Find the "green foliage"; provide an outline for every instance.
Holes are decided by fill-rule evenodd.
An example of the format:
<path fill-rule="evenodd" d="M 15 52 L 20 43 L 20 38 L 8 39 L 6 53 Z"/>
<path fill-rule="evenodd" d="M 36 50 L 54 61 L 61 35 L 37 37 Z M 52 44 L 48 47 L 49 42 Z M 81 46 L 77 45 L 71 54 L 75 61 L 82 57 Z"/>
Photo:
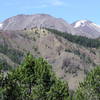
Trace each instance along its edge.
<path fill-rule="evenodd" d="M 70 34 L 63 32 L 58 31 L 53 29 L 47 29 L 49 32 L 50 30 L 50 32 L 63 37 L 68 40 L 74 43 L 76 43 L 85 47 L 96 48 L 100 47 L 100 40 L 98 39 L 91 39 L 83 36 L 79 36 Z"/>
<path fill-rule="evenodd" d="M 32 55 L 28 54 L 24 61 L 19 67 L 14 70 L 7 72 L 3 72 L 2 67 L 1 65 L 0 68 L 0 100 L 100 100 L 100 67 L 97 67 L 88 74 L 84 82 L 80 83 L 80 85 L 76 92 L 75 93 L 69 92 L 68 85 L 68 84 L 61 80 L 57 78 L 52 70 L 52 67 L 42 58 L 34 58 Z"/>
<path fill-rule="evenodd" d="M 8 72 L 9 73 L 3 76 L 3 74 L 1 79 L 0 77 L 2 84 L 0 86 L 0 97 L 1 98 L 0 100 L 67 100 L 69 96 L 68 87 L 68 85 L 60 80 L 56 78 L 55 74 L 53 73 L 51 65 L 50 65 L 42 58 L 38 58 L 38 59 L 33 57 L 32 55 L 28 55 L 25 59 L 21 66 L 16 69 L 12 71 Z"/>
<path fill-rule="evenodd" d="M 12 48 L 9 48 L 7 44 L 5 43 L 6 44 L 1 45 L 3 44 L 0 44 L 0 53 L 2 53 L 6 55 L 14 62 L 20 64 L 24 55 L 23 52 L 20 51 Z"/>
<path fill-rule="evenodd" d="M 4 95 L 3 95 L 5 91 L 5 88 L 3 88 L 3 83 L 4 83 L 3 79 L 4 81 L 4 73 L 2 73 L 2 66 L 0 64 L 0 100 L 4 100 L 3 97 L 4 99 Z"/>
<path fill-rule="evenodd" d="M 100 67 L 98 67 L 96 68 L 89 73 L 86 78 L 84 82 L 82 83 L 80 83 L 80 85 L 77 91 L 76 92 L 74 98 L 75 96 L 74 100 L 100 100 Z"/>
<path fill-rule="evenodd" d="M 7 71 L 7 70 L 11 70 L 12 68 L 13 67 L 9 65 L 6 60 L 2 59 L 0 59 L 0 66 L 2 66 L 2 70 Z"/>
<path fill-rule="evenodd" d="M 48 93 L 48 100 L 67 100 L 69 96 L 69 92 L 67 88 L 68 88 L 68 85 L 65 83 L 59 80 L 57 80 L 54 85 L 53 85 Z"/>

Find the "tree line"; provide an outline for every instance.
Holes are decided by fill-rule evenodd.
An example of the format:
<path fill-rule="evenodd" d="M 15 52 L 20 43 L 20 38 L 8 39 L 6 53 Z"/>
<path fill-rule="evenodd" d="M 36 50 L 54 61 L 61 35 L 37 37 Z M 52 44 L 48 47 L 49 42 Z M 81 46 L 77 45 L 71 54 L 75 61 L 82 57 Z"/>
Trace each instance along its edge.
<path fill-rule="evenodd" d="M 100 46 L 100 40 L 98 39 L 93 39 L 83 36 L 73 35 L 65 32 L 61 32 L 57 30 L 53 29 L 50 29 L 46 28 L 48 31 L 54 34 L 61 36 L 69 41 L 70 41 L 77 44 L 81 45 L 85 47 L 95 48 L 99 48 Z"/>

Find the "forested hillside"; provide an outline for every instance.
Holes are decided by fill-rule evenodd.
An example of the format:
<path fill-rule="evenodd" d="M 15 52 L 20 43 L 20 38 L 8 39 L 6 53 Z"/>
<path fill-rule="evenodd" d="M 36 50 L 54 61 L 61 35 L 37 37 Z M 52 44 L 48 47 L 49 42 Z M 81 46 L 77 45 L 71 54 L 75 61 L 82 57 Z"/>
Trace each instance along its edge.
<path fill-rule="evenodd" d="M 51 29 L 46 29 L 52 33 L 56 34 L 63 37 L 68 40 L 74 43 L 76 43 L 83 46 L 93 48 L 99 48 L 100 46 L 100 40 L 98 39 L 92 39 L 87 37 L 75 35 L 69 34 L 65 32 L 61 32 L 57 30 Z"/>

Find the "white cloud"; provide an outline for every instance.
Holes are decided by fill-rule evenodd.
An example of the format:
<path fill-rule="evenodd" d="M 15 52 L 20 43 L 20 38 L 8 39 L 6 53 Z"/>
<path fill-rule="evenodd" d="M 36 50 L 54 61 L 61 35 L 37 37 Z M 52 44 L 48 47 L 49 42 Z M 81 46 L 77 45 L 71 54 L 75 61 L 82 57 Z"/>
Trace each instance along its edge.
<path fill-rule="evenodd" d="M 28 6 L 24 8 L 30 9 L 35 8 L 47 8 L 53 6 L 60 6 L 64 5 L 64 2 L 63 2 L 59 0 L 49 0 L 51 1 L 41 2 L 40 1 L 40 5 Z"/>
<path fill-rule="evenodd" d="M 41 5 L 34 6 L 31 8 L 45 8 L 49 6 L 47 4 L 43 4 Z"/>
<path fill-rule="evenodd" d="M 52 3 L 53 6 L 60 6 L 64 5 L 64 2 L 59 0 L 53 0 Z"/>
<path fill-rule="evenodd" d="M 56 6 L 61 6 L 65 5 L 65 2 L 60 0 L 45 0 L 43 1 L 45 2 L 41 1 L 41 4 L 43 4 L 47 7 Z"/>
<path fill-rule="evenodd" d="M 37 4 L 29 4 L 21 6 L 20 8 L 24 10 L 25 12 L 25 10 L 38 9 L 44 9 L 48 8 L 53 7 L 66 6 L 66 2 L 65 4 L 64 0 L 63 1 L 59 0 L 42 0 L 37 3 L 39 4 L 35 3 Z M 37 0 L 37 1 L 38 1 L 39 0 Z"/>

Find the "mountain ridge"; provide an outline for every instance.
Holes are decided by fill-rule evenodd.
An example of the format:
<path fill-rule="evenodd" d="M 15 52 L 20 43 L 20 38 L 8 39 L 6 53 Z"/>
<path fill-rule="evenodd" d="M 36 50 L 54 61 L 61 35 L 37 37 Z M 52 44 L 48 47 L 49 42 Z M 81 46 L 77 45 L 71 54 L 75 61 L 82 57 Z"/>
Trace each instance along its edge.
<path fill-rule="evenodd" d="M 41 28 L 46 28 L 55 29 L 60 31 L 69 33 L 74 35 L 78 35 L 85 36 L 91 38 L 98 38 L 100 35 L 100 27 L 96 24 L 91 21 L 87 20 L 82 20 L 80 21 L 85 21 L 86 23 L 84 24 L 80 22 L 84 27 L 75 27 L 76 22 L 78 24 L 80 20 L 75 22 L 71 24 L 70 24 L 63 19 L 61 18 L 57 18 L 52 16 L 48 14 L 35 14 L 31 15 L 19 14 L 21 15 L 17 15 L 9 18 L 3 21 L 0 25 L 0 29 L 5 30 L 18 30 L 31 29 L 36 27 Z"/>

